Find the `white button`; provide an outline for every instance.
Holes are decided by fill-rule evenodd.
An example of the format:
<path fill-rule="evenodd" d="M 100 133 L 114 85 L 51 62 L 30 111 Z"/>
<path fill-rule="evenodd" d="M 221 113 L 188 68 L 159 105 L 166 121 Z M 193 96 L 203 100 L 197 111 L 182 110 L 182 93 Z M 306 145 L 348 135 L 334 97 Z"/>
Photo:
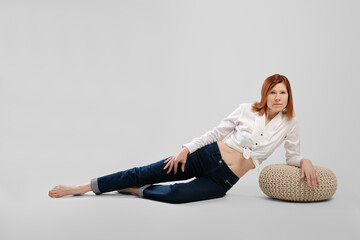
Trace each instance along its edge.
<path fill-rule="evenodd" d="M 220 161 L 219 159 L 219 163 L 222 163 L 221 159 Z"/>

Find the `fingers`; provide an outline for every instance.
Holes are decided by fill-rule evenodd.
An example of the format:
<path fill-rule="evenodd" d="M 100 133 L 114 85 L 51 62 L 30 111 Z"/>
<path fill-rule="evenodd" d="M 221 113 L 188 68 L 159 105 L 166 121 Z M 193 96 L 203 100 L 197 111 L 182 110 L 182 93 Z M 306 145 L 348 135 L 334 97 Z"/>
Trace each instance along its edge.
<path fill-rule="evenodd" d="M 314 172 L 311 176 L 312 187 L 315 188 L 316 188 L 316 184 L 320 184 L 320 181 L 319 176 L 318 176 L 316 171 L 314 171 Z"/>
<path fill-rule="evenodd" d="M 170 164 L 170 163 L 169 161 L 163 169 L 166 170 L 166 168 L 168 168 Z"/>
<path fill-rule="evenodd" d="M 164 170 L 168 168 L 167 174 L 169 174 L 173 168 L 174 170 L 174 174 L 176 174 L 178 169 L 179 161 L 176 160 L 174 156 L 170 157 L 163 162 L 166 163 L 165 167 L 163 168 Z M 185 161 L 181 161 L 181 169 L 183 173 L 185 170 L 186 158 Z"/>
<path fill-rule="evenodd" d="M 316 181 L 314 180 L 316 180 L 314 176 L 315 175 L 311 175 L 311 185 L 314 189 L 316 186 Z"/>
<path fill-rule="evenodd" d="M 314 188 L 316 187 L 316 183 L 315 181 L 316 179 L 314 175 L 312 174 L 310 175 L 309 173 L 307 176 L 307 185 L 310 187 Z"/>
<path fill-rule="evenodd" d="M 171 171 L 173 167 L 173 161 L 171 161 L 169 162 L 170 166 L 167 172 L 168 175 Z"/>
<path fill-rule="evenodd" d="M 173 156 L 170 157 L 166 160 L 163 162 L 166 163 L 170 161 L 170 160 Z"/>
<path fill-rule="evenodd" d="M 174 176 L 177 172 L 178 163 L 176 161 L 174 164 Z"/>
<path fill-rule="evenodd" d="M 168 168 L 169 168 L 167 172 L 167 174 L 169 174 L 173 168 L 173 166 L 175 171 L 174 175 L 176 173 L 176 169 L 177 167 L 174 167 L 174 158 L 173 157 L 169 157 L 168 159 L 163 162 L 166 163 L 167 163 L 165 167 L 163 168 L 164 170 Z M 176 163 L 175 165 L 176 166 Z"/>
<path fill-rule="evenodd" d="M 320 180 L 319 177 L 316 172 L 312 175 L 312 179 L 311 179 L 313 184 L 313 188 L 316 188 L 316 184 L 320 184 Z"/>
<path fill-rule="evenodd" d="M 311 181 L 309 175 L 306 175 L 307 183 L 308 186 L 311 187 Z"/>
<path fill-rule="evenodd" d="M 165 167 L 162 169 L 166 169 L 170 164 L 170 162 L 169 162 L 171 157 L 169 158 L 165 161 L 163 162 L 166 163 L 167 163 Z"/>
<path fill-rule="evenodd" d="M 307 183 L 308 186 L 313 188 L 314 189 L 316 188 L 316 184 L 320 184 L 320 180 L 317 174 L 316 175 L 316 171 L 314 175 L 314 173 L 312 174 L 308 174 L 306 175 Z"/>
<path fill-rule="evenodd" d="M 181 168 L 183 173 L 185 170 L 185 162 L 183 162 Z"/>
<path fill-rule="evenodd" d="M 301 169 L 301 175 L 300 179 L 304 179 L 305 176 L 306 178 L 308 187 L 316 188 L 316 184 L 320 184 L 320 180 L 314 167 L 312 165 L 311 167 L 305 166 L 307 167 L 302 166 Z"/>
<path fill-rule="evenodd" d="M 304 170 L 305 169 L 301 168 L 302 172 L 301 170 L 301 175 L 300 179 L 303 179 L 305 177 Z"/>
<path fill-rule="evenodd" d="M 168 158 L 166 161 L 167 163 L 165 167 L 163 168 L 164 170 L 168 168 L 169 166 L 168 172 L 167 170 L 167 175 L 170 171 L 171 173 L 172 168 L 173 160 L 172 162 L 172 157 Z"/>

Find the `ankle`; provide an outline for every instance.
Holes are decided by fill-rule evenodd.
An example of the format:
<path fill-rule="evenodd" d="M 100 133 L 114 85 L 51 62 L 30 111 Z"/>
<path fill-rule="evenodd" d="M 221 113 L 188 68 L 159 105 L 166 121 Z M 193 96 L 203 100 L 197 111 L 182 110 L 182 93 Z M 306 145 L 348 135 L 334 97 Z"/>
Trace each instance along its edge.
<path fill-rule="evenodd" d="M 76 187 L 76 192 L 80 194 L 85 194 L 87 192 L 91 191 L 91 185 L 89 184 L 81 184 L 83 185 L 78 185 L 74 186 Z"/>
<path fill-rule="evenodd" d="M 140 195 L 138 194 L 139 188 L 140 187 L 134 187 L 133 190 L 133 194 L 136 195 Z"/>

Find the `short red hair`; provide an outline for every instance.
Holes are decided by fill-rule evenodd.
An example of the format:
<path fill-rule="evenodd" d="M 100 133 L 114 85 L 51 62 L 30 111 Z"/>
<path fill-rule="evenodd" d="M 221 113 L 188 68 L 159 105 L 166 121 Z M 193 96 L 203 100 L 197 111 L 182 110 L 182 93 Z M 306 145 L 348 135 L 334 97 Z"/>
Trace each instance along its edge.
<path fill-rule="evenodd" d="M 267 78 L 266 78 L 262 86 L 261 95 L 261 100 L 260 102 L 256 102 L 252 105 L 252 109 L 253 111 L 257 111 L 259 116 L 262 116 L 267 110 L 267 97 L 270 91 L 274 88 L 276 84 L 280 83 L 284 83 L 287 89 L 288 95 L 288 102 L 286 107 L 283 111 L 283 114 L 286 114 L 286 117 L 289 119 L 293 118 L 294 116 L 293 100 L 290 83 L 288 79 L 283 75 L 277 74 L 275 74 L 271 76 Z"/>

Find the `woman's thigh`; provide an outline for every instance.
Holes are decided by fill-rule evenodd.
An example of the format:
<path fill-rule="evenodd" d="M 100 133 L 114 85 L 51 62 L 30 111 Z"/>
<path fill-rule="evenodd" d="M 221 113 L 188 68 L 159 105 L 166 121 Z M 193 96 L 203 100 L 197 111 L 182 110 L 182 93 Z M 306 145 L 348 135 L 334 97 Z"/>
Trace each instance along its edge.
<path fill-rule="evenodd" d="M 136 168 L 140 181 L 140 185 L 150 184 L 164 182 L 172 181 L 185 180 L 195 177 L 201 177 L 206 175 L 218 167 L 216 161 L 216 156 L 210 151 L 208 145 L 192 153 L 187 156 L 187 160 L 185 166 L 184 173 L 181 169 L 181 162 L 178 166 L 176 175 L 174 172 L 174 166 L 170 173 L 167 173 L 169 168 L 165 169 L 163 168 L 167 165 L 164 163 L 168 158 L 163 159 L 157 162 L 144 166 Z"/>

